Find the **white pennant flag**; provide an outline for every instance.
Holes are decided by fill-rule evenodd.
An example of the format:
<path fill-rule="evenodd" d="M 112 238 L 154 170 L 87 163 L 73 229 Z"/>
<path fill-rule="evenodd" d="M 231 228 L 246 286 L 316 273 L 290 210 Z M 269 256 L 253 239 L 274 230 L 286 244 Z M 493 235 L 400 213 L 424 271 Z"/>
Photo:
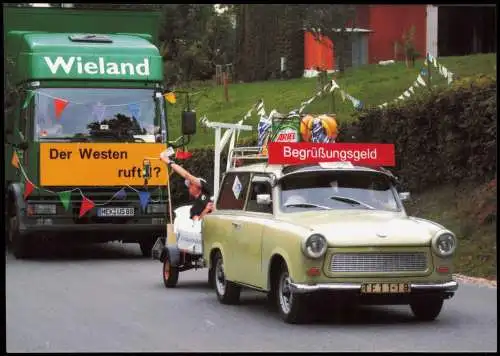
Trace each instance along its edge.
<path fill-rule="evenodd" d="M 448 85 L 452 83 L 451 82 L 453 81 L 453 74 L 452 72 L 448 72 L 448 78 L 447 76 L 448 84 Z"/>
<path fill-rule="evenodd" d="M 414 87 L 417 88 L 420 86 L 417 80 L 415 80 L 415 82 L 413 84 Z"/>
<path fill-rule="evenodd" d="M 316 93 L 316 97 L 317 95 L 318 97 L 322 95 L 323 91 L 319 91 Z"/>
<path fill-rule="evenodd" d="M 404 100 L 404 96 L 402 95 L 401 94 L 398 98 L 398 99 L 403 100 Z"/>
<path fill-rule="evenodd" d="M 419 74 L 417 78 L 417 81 L 420 85 L 425 86 L 426 86 L 426 84 L 424 80 L 420 74 Z"/>
<path fill-rule="evenodd" d="M 434 68 L 435 66 L 437 69 L 438 65 L 436 58 L 434 56 L 433 61 Z"/>
<path fill-rule="evenodd" d="M 443 72 L 442 74 L 446 79 L 448 76 L 448 72 L 447 68 L 443 66 L 442 71 Z"/>
<path fill-rule="evenodd" d="M 331 83 L 330 92 L 333 92 L 335 89 L 340 88 L 338 84 L 334 81 L 336 80 L 332 80 Z"/>
<path fill-rule="evenodd" d="M 444 76 L 443 71 L 444 67 L 440 64 L 439 63 L 438 69 L 439 73 Z"/>
<path fill-rule="evenodd" d="M 404 93 L 404 94 L 406 97 L 410 97 L 411 95 L 409 91 L 407 89 Z"/>
<path fill-rule="evenodd" d="M 342 89 L 341 92 L 341 97 L 344 103 L 346 100 L 346 94 Z"/>
<path fill-rule="evenodd" d="M 414 93 L 414 88 L 412 85 L 409 89 L 409 90 L 413 95 Z"/>

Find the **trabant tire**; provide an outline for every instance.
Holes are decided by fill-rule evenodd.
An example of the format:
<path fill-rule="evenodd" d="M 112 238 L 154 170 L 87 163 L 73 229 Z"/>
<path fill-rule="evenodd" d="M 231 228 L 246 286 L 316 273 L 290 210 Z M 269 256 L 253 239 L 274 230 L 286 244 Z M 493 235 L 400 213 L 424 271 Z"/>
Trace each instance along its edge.
<path fill-rule="evenodd" d="M 443 299 L 438 297 L 434 298 L 414 300 L 410 305 L 412 311 L 416 319 L 422 321 L 431 321 L 435 320 L 440 313 L 443 305 Z"/>
<path fill-rule="evenodd" d="M 241 287 L 231 282 L 226 280 L 224 272 L 224 267 L 222 255 L 218 252 L 217 252 L 214 259 L 214 282 L 216 294 L 218 299 L 222 304 L 226 304 L 230 305 L 238 303 L 240 298 Z"/>
<path fill-rule="evenodd" d="M 215 286 L 215 275 L 214 268 L 212 267 L 208 269 L 208 284 L 210 288 L 214 288 Z"/>
<path fill-rule="evenodd" d="M 166 256 L 164 257 L 162 273 L 163 275 L 163 281 L 166 288 L 172 288 L 176 287 L 178 280 L 179 275 L 179 271 L 177 267 L 172 266 L 168 253 Z"/>
<path fill-rule="evenodd" d="M 294 294 L 290 287 L 290 279 L 288 270 L 284 262 L 278 275 L 278 279 L 274 283 L 274 288 L 276 288 L 275 294 L 277 299 L 276 299 L 280 315 L 284 322 L 292 324 L 298 324 L 306 321 L 307 304 L 306 295 Z"/>

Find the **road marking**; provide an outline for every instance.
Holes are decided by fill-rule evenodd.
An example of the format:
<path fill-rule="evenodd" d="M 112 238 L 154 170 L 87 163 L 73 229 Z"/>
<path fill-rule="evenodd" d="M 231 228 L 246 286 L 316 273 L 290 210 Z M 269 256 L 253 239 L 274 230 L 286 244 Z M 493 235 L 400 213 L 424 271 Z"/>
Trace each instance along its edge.
<path fill-rule="evenodd" d="M 472 277 L 459 274 L 454 274 L 454 277 L 459 281 L 468 284 L 472 284 L 486 286 L 492 288 L 497 288 L 497 281 L 495 280 L 489 280 L 484 278 Z"/>

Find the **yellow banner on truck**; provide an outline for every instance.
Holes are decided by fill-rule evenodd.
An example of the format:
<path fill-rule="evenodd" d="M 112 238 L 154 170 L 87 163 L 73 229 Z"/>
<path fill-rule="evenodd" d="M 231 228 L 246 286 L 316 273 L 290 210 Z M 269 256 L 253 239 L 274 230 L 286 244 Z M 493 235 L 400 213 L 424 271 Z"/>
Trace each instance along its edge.
<path fill-rule="evenodd" d="M 166 145 L 159 143 L 40 143 L 40 186 L 72 186 L 76 187 L 85 186 L 140 186 L 144 185 L 143 169 L 145 160 L 149 160 L 151 168 L 151 176 L 148 180 L 148 185 L 159 186 L 167 186 L 167 177 L 166 166 L 162 161 L 157 159 L 162 151 L 166 149 Z"/>

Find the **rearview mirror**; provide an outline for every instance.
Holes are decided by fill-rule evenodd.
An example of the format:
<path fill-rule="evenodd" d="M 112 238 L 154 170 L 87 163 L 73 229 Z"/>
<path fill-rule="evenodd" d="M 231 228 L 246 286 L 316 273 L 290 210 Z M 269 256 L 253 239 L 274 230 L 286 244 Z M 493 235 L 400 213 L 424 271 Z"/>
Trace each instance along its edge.
<path fill-rule="evenodd" d="M 271 198 L 270 194 L 258 194 L 257 197 L 257 204 L 262 205 L 270 205 L 271 203 Z"/>
<path fill-rule="evenodd" d="M 194 135 L 196 132 L 196 113 L 193 111 L 183 111 L 182 114 L 182 120 L 181 124 L 182 134 L 185 135 Z"/>
<path fill-rule="evenodd" d="M 410 199 L 410 193 L 408 192 L 400 192 L 399 195 L 400 200 L 402 201 L 406 201 Z"/>

